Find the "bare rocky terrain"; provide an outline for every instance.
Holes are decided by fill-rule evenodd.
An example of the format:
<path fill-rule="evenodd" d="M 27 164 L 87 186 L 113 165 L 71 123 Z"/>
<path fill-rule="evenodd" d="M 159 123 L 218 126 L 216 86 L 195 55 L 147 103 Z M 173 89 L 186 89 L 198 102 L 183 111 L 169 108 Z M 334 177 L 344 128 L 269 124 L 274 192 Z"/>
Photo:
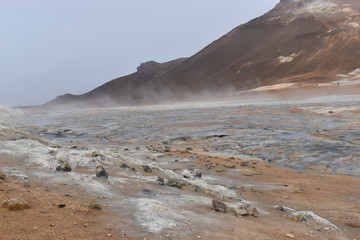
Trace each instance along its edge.
<path fill-rule="evenodd" d="M 235 100 L 206 102 L 184 102 L 175 104 L 132 107 L 52 111 L 37 109 L 1 109 L 0 156 L 0 169 L 5 177 L 0 182 L 0 200 L 3 206 L 0 210 L 0 231 L 4 239 L 276 239 L 360 239 L 360 216 L 359 165 L 360 161 L 359 108 L 359 95 L 347 95 L 307 99 L 303 101 L 280 101 L 276 99 Z M 3 202 L 19 196 L 31 207 L 24 210 L 10 211 Z M 96 177 L 96 166 L 103 166 L 107 173 L 107 177 Z M 71 167 L 71 171 L 55 171 L 65 164 Z"/>

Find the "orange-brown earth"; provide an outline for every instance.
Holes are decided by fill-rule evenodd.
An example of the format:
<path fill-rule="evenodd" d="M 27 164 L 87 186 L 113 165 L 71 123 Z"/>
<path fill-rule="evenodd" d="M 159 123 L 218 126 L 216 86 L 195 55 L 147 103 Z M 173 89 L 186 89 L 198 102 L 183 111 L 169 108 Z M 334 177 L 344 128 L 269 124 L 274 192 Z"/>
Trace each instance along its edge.
<path fill-rule="evenodd" d="M 304 223 L 294 220 L 285 212 L 274 209 L 267 214 L 261 214 L 259 218 L 249 217 L 238 218 L 230 211 L 226 213 L 216 213 L 211 210 L 211 204 L 198 209 L 193 209 L 194 213 L 208 212 L 209 218 L 216 216 L 221 218 L 224 224 L 217 229 L 210 225 L 198 229 L 193 237 L 182 237 L 181 233 L 172 235 L 171 239 L 216 239 L 290 239 L 285 235 L 292 234 L 298 239 L 359 239 L 360 233 L 360 192 L 357 187 L 360 183 L 360 179 L 348 176 L 328 175 L 296 172 L 261 162 L 234 158 L 224 158 L 208 156 L 205 152 L 198 153 L 175 150 L 171 153 L 175 157 L 185 157 L 196 156 L 198 160 L 192 163 L 194 167 L 207 167 L 221 176 L 231 171 L 241 170 L 233 181 L 242 198 L 257 202 L 258 207 L 273 205 L 282 205 L 297 209 L 315 209 L 317 214 L 337 225 L 339 229 L 316 223 Z M 30 209 L 19 211 L 10 211 L 1 207 L 0 232 L 3 240 L 43 239 L 160 239 L 152 234 L 145 238 L 133 237 L 126 238 L 126 232 L 141 232 L 143 228 L 127 229 L 124 223 L 122 229 L 114 229 L 112 224 L 113 218 L 112 210 L 105 205 L 101 204 L 104 210 L 92 210 L 82 206 L 91 203 L 103 203 L 101 198 L 94 198 L 74 186 L 55 186 L 50 184 L 16 180 L 11 178 L 0 182 L 0 201 L 15 197 L 23 197 L 32 205 Z M 193 142 L 191 146 L 195 148 L 202 147 Z M 66 204 L 66 208 L 59 208 L 57 204 Z"/>

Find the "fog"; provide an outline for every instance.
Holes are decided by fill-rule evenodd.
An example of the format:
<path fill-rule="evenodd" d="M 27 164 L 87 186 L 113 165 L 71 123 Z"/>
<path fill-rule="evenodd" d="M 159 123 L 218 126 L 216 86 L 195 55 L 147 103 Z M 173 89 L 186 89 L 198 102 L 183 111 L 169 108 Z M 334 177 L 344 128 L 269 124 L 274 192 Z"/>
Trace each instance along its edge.
<path fill-rule="evenodd" d="M 127 1 L 109 0 L 105 1 L 95 0 L 60 1 L 34 0 L 1 0 L 0 17 L 0 29 L 1 33 L 0 44 L 0 106 L 34 105 L 41 104 L 65 93 L 79 94 L 84 93 L 112 79 L 134 72 L 140 63 L 152 60 L 162 62 L 181 57 L 189 57 L 200 50 L 235 27 L 267 12 L 277 4 L 278 0 L 232 0 L 222 1 L 208 0 L 188 1 L 169 1 L 163 0 L 151 1 L 145 0 Z"/>

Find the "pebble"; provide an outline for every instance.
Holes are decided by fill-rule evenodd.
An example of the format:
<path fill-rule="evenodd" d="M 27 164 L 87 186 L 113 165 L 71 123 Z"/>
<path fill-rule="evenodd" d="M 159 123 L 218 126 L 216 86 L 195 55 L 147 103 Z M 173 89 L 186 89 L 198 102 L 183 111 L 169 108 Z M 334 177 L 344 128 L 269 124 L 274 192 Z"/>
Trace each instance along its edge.
<path fill-rule="evenodd" d="M 289 238 L 295 238 L 295 235 L 289 233 L 289 234 L 284 235 Z"/>

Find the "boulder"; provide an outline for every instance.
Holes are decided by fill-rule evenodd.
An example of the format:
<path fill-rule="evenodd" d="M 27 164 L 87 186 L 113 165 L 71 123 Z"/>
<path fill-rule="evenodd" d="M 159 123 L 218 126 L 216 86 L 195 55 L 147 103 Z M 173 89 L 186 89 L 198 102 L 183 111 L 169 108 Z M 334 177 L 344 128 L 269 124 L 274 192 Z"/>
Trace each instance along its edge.
<path fill-rule="evenodd" d="M 62 164 L 56 168 L 56 171 L 65 172 L 71 172 L 72 168 L 71 170 L 71 165 L 68 163 L 64 163 Z"/>
<path fill-rule="evenodd" d="M 108 178 L 108 174 L 104 167 L 101 165 L 97 167 L 96 170 L 96 175 L 97 177 L 101 177 L 106 179 Z"/>
<path fill-rule="evenodd" d="M 29 203 L 22 198 L 21 197 L 18 197 L 14 198 L 4 201 L 1 206 L 4 208 L 6 208 L 13 211 L 29 209 L 30 207 Z"/>
<path fill-rule="evenodd" d="M 212 205 L 213 209 L 217 212 L 223 212 L 225 213 L 227 209 L 227 205 L 224 203 L 220 201 L 216 200 L 212 200 Z"/>

